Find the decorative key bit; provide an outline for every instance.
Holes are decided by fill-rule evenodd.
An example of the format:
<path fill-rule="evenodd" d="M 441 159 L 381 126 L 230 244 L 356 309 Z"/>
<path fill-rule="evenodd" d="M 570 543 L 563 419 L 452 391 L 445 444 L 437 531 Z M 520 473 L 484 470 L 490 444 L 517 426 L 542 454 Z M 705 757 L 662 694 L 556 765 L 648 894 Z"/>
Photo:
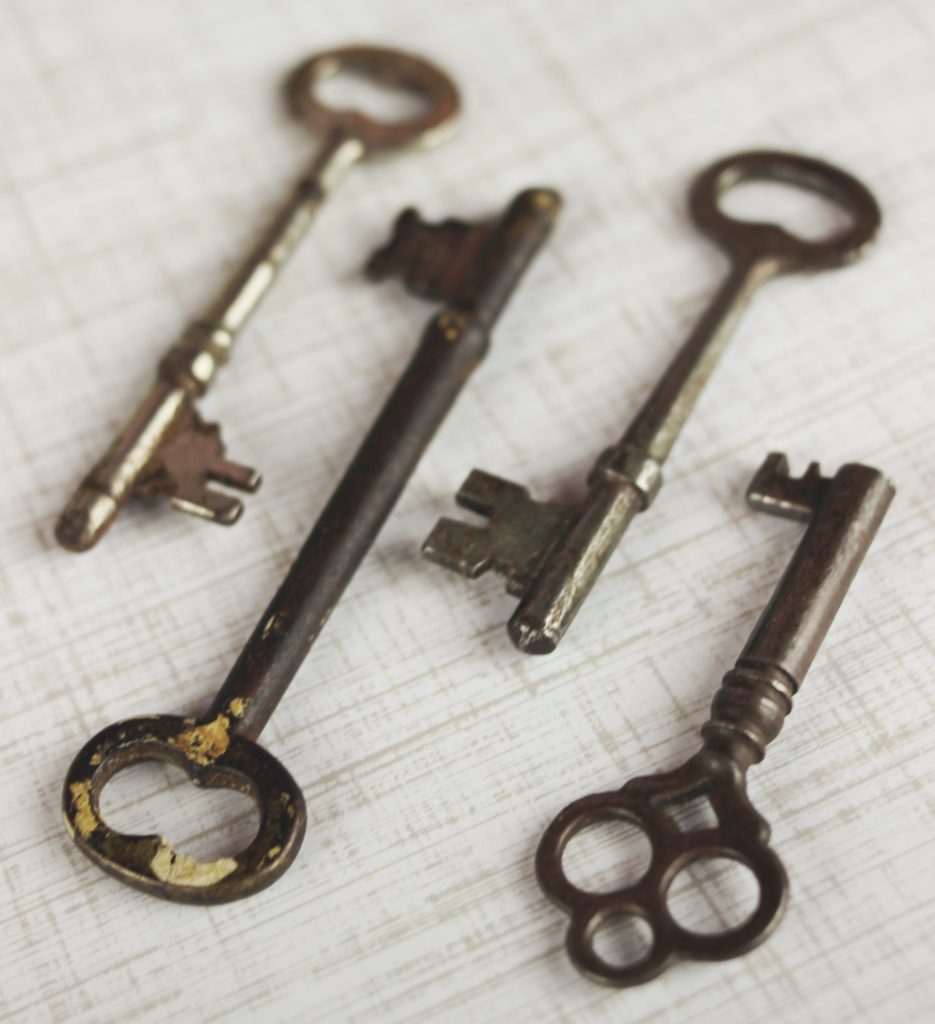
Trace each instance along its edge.
<path fill-rule="evenodd" d="M 194 400 L 204 394 L 219 368 L 227 362 L 234 341 L 310 227 L 318 208 L 349 168 L 369 155 L 432 145 L 448 136 L 461 105 L 456 88 L 442 71 L 422 59 L 393 50 L 358 45 L 322 53 L 302 64 L 289 80 L 289 92 L 294 112 L 324 139 L 309 170 L 233 277 L 203 317 L 191 324 L 160 365 L 157 382 L 101 460 L 85 478 L 58 521 L 55 536 L 64 548 L 78 552 L 91 548 L 106 531 L 121 508 L 132 496 L 148 498 L 166 494 L 177 509 L 228 525 L 236 521 L 242 510 L 241 501 L 206 488 L 208 480 L 244 491 L 254 491 L 260 483 L 259 473 L 224 458 L 224 447 L 217 427 L 204 425 L 194 410 Z M 388 87 L 408 90 L 424 99 L 425 110 L 410 120 L 381 123 L 353 109 L 334 110 L 321 103 L 315 92 L 321 81 L 343 70 L 370 78 Z"/>
<path fill-rule="evenodd" d="M 447 306 L 430 320 L 417 351 L 371 428 L 206 715 L 197 720 L 161 715 L 130 719 L 106 728 L 87 743 L 71 765 L 62 794 L 66 826 L 83 853 L 106 871 L 133 886 L 168 899 L 197 903 L 220 903 L 252 894 L 275 881 L 293 863 L 304 835 L 306 814 L 302 793 L 286 769 L 256 741 L 386 519 L 423 452 L 466 381 L 487 350 L 492 325 L 547 236 L 562 204 L 554 191 L 534 188 L 517 195 L 499 222 L 481 229 L 449 222 L 436 234 L 407 213 L 398 221 L 393 241 L 370 261 L 370 274 L 398 273 L 412 283 L 421 281 L 417 270 L 425 265 L 424 249 L 413 245 L 414 230 L 426 239 L 439 273 L 433 291 Z M 99 807 L 100 790 L 115 773 L 136 761 L 156 759 L 179 764 L 197 785 L 229 787 L 251 794 L 261 810 L 259 834 L 245 851 L 204 863 L 177 851 L 160 835 L 132 836 L 113 831 L 104 821 Z M 477 242 L 472 258 L 464 258 L 464 242 L 471 237 Z"/>
<path fill-rule="evenodd" d="M 743 153 L 719 161 L 697 178 L 690 196 L 691 212 L 698 227 L 722 247 L 731 260 L 731 271 L 695 328 L 618 444 L 602 453 L 589 475 L 587 495 L 577 507 L 534 502 L 523 488 L 485 473 L 473 472 L 457 495 L 458 504 L 491 518 L 483 528 L 442 518 L 425 542 L 422 553 L 432 561 L 473 578 L 492 568 L 507 576 L 507 591 L 522 598 L 507 627 L 514 644 L 529 654 L 549 653 L 558 645 L 634 516 L 651 505 L 662 482 L 661 468 L 754 290 L 778 273 L 839 267 L 860 257 L 874 237 L 880 224 L 880 209 L 867 189 L 848 174 L 823 162 L 785 153 L 764 151 Z M 848 228 L 822 242 L 799 239 L 775 224 L 736 221 L 720 211 L 720 196 L 736 183 L 750 179 L 775 180 L 821 193 L 842 206 L 853 218 Z"/>
<path fill-rule="evenodd" d="M 746 496 L 753 508 L 810 522 L 807 530 L 733 669 L 727 673 L 713 701 L 711 716 L 702 729 L 702 749 L 676 770 L 631 780 L 619 791 L 590 795 L 571 804 L 556 817 L 543 836 L 536 857 L 537 876 L 546 895 L 571 917 L 566 948 L 576 967 L 593 980 L 622 988 L 648 981 L 664 970 L 676 957 L 715 961 L 743 954 L 764 940 L 778 923 L 786 903 L 788 883 L 781 861 L 768 845 L 770 827 L 751 805 L 746 792 L 746 771 L 764 758 L 766 745 L 774 739 L 893 498 L 894 488 L 879 471 L 859 464 L 844 465 L 831 480 L 821 477 L 814 463 L 800 480 L 789 478 L 785 456 L 772 453 L 755 476 Z M 678 924 L 668 908 L 667 895 L 677 875 L 691 863 L 725 857 L 747 866 L 759 884 L 759 901 L 751 916 L 738 926 L 716 934 L 694 932 Z M 610 892 L 588 892 L 570 882 L 561 859 L 568 842 L 585 827 L 608 821 L 626 821 L 642 829 L 652 844 L 652 858 L 645 875 L 632 886 Z M 613 920 L 635 918 L 650 926 L 652 938 L 644 958 L 625 965 L 609 965 L 595 950 L 595 934 Z M 677 822 L 677 811 L 706 798 L 718 821 L 715 826 L 684 832 Z"/>

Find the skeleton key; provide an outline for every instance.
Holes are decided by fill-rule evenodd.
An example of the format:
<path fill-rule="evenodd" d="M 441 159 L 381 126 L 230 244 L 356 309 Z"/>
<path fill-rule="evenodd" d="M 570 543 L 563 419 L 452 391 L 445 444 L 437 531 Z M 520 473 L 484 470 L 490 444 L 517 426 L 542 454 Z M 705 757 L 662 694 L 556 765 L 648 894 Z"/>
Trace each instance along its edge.
<path fill-rule="evenodd" d="M 535 502 L 520 485 L 474 469 L 455 498 L 460 505 L 491 520 L 482 527 L 442 518 L 422 546 L 425 557 L 472 579 L 492 568 L 506 576 L 506 590 L 521 600 L 507 627 L 514 644 L 527 653 L 542 654 L 554 651 L 635 514 L 648 508 L 660 488 L 662 466 L 749 299 L 758 286 L 779 273 L 837 267 L 853 261 L 865 251 L 880 226 L 880 211 L 869 190 L 845 172 L 816 160 L 779 152 L 762 151 L 738 154 L 715 163 L 695 181 L 689 200 L 696 225 L 723 249 L 731 260 L 730 272 L 696 326 L 617 445 L 603 452 L 590 472 L 586 497 L 578 506 Z M 727 216 L 718 205 L 724 191 L 747 179 L 775 180 L 824 194 L 851 214 L 851 225 L 822 242 L 800 239 L 774 224 L 739 221 Z"/>
<path fill-rule="evenodd" d="M 242 502 L 209 486 L 213 482 L 252 493 L 261 483 L 258 472 L 226 459 L 218 427 L 201 421 L 193 402 L 205 392 L 220 367 L 227 362 L 235 339 L 306 233 L 325 198 L 350 167 L 368 156 L 435 144 L 451 132 L 461 103 L 455 86 L 444 73 L 423 59 L 393 50 L 356 46 L 320 53 L 299 67 L 288 82 L 291 104 L 297 115 L 322 137 L 322 145 L 309 170 L 205 315 L 191 324 L 161 362 L 156 383 L 106 453 L 81 484 L 58 521 L 55 536 L 64 548 L 78 552 L 91 548 L 107 530 L 122 506 L 134 495 L 146 499 L 164 493 L 175 508 L 228 526 L 242 513 Z M 377 83 L 411 92 L 423 101 L 424 109 L 409 120 L 383 123 L 353 109 L 330 109 L 315 95 L 318 85 L 341 70 L 373 79 Z"/>
<path fill-rule="evenodd" d="M 725 675 L 702 733 L 702 749 L 676 770 L 631 780 L 621 790 L 584 797 L 564 808 L 547 829 L 537 851 L 536 870 L 544 893 L 571 917 L 566 948 L 574 964 L 590 979 L 622 988 L 645 982 L 662 972 L 676 957 L 715 961 L 743 954 L 764 940 L 777 924 L 786 904 L 788 884 L 783 865 L 768 845 L 770 829 L 746 795 L 746 770 L 763 759 L 766 745 L 779 733 L 793 700 L 893 498 L 894 488 L 879 471 L 859 464 L 844 465 L 832 479 L 823 478 L 813 463 L 801 479 L 789 478 L 785 456 L 769 455 L 749 486 L 748 501 L 754 508 L 809 522 L 807 530 L 733 669 Z M 719 858 L 734 860 L 749 868 L 759 884 L 759 901 L 751 916 L 736 927 L 714 934 L 695 932 L 677 923 L 669 909 L 666 896 L 677 875 L 691 863 Z M 642 829 L 652 844 L 652 858 L 644 876 L 626 889 L 596 893 L 579 888 L 566 877 L 561 858 L 569 841 L 584 828 L 607 821 L 625 821 Z M 615 918 L 626 920 L 635 917 L 650 927 L 653 936 L 642 960 L 618 966 L 607 962 L 595 951 L 595 934 Z M 675 812 L 699 800 L 707 801 L 717 820 L 716 825 L 693 831 L 680 829 Z"/>
<path fill-rule="evenodd" d="M 294 861 L 304 834 L 306 818 L 303 796 L 288 771 L 256 741 L 395 503 L 424 450 L 475 366 L 486 352 L 493 323 L 546 237 L 561 206 L 557 193 L 544 189 L 529 189 L 516 197 L 498 223 L 482 227 L 451 220 L 436 228 L 423 223 L 409 210 L 398 219 L 393 240 L 373 257 L 368 269 L 374 279 L 399 274 L 412 290 L 446 305 L 429 323 L 415 355 L 387 401 L 207 713 L 199 720 L 159 715 L 128 719 L 104 729 L 86 744 L 70 766 L 63 793 L 65 825 L 81 849 L 96 864 L 127 883 L 164 898 L 192 903 L 219 903 L 249 895 L 274 882 Z M 241 853 L 204 863 L 176 851 L 161 835 L 135 836 L 116 832 L 100 817 L 99 793 L 112 775 L 134 762 L 156 759 L 179 764 L 196 785 L 233 788 L 249 794 L 258 805 L 262 819 L 256 839 Z"/>

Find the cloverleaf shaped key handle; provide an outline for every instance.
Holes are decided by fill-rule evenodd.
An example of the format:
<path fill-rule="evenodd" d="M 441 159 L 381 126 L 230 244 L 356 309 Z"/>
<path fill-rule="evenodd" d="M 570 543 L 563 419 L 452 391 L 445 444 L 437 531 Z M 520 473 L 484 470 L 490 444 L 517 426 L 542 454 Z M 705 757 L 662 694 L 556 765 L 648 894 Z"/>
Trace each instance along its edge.
<path fill-rule="evenodd" d="M 756 508 L 810 523 L 789 565 L 734 667 L 727 673 L 713 701 L 711 716 L 702 729 L 703 747 L 680 767 L 666 773 L 632 779 L 619 792 L 600 793 L 575 801 L 558 814 L 543 835 L 536 857 L 537 876 L 546 895 L 570 916 L 566 948 L 573 963 L 591 979 L 622 988 L 653 979 L 676 958 L 719 960 L 743 954 L 762 942 L 778 924 L 787 900 L 788 880 L 780 860 L 768 845 L 771 829 L 751 804 L 746 793 L 746 771 L 765 757 L 765 747 L 779 733 L 801 683 L 892 500 L 894 488 L 878 470 L 855 464 L 843 466 L 832 479 L 822 477 L 814 463 L 801 478 L 790 478 L 785 457 L 776 453 L 767 458 L 748 489 L 748 501 Z M 666 899 L 675 877 L 692 862 L 724 857 L 747 866 L 760 886 L 758 904 L 747 920 L 718 934 L 704 934 L 684 928 L 673 918 Z M 647 871 L 635 884 L 609 892 L 589 892 L 570 881 L 561 862 L 566 846 L 578 832 L 600 821 L 624 820 L 643 829 L 653 853 Z M 636 916 L 648 925 L 653 935 L 643 958 L 622 965 L 608 963 L 595 948 L 595 935 L 612 917 Z M 680 829 L 674 811 L 700 798 L 708 800 L 717 824 L 691 832 Z"/>

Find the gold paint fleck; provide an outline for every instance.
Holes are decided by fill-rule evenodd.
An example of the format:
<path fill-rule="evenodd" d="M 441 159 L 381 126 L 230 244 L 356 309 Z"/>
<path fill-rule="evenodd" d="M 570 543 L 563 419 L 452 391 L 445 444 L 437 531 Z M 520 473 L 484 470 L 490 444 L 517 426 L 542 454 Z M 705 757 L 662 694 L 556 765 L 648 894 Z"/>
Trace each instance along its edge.
<path fill-rule="evenodd" d="M 268 859 L 273 860 L 281 851 L 281 846 L 277 845 L 271 847 L 266 855 Z"/>
<path fill-rule="evenodd" d="M 91 779 L 86 779 L 71 784 L 70 789 L 74 824 L 82 839 L 87 839 L 98 827 L 100 822 L 91 805 L 90 794 Z"/>
<path fill-rule="evenodd" d="M 90 757 L 89 762 L 92 766 L 99 766 L 102 761 L 102 757 L 100 753 L 95 753 Z"/>
<path fill-rule="evenodd" d="M 229 732 L 230 720 L 227 715 L 220 714 L 213 721 L 200 725 L 195 725 L 190 729 L 169 740 L 170 745 L 180 749 L 188 759 L 200 765 L 210 765 L 227 750 L 230 740 Z"/>
<path fill-rule="evenodd" d="M 265 624 L 262 635 L 262 639 L 266 640 L 271 634 L 281 634 L 284 623 L 282 616 L 278 613 L 271 616 Z"/>
<path fill-rule="evenodd" d="M 232 716 L 238 719 L 242 718 L 246 709 L 247 701 L 243 698 L 233 698 L 229 704 L 229 709 Z"/>
<path fill-rule="evenodd" d="M 150 868 L 156 877 L 167 884 L 196 887 L 206 887 L 217 883 L 237 869 L 237 861 L 230 857 L 223 857 L 207 862 L 203 862 L 184 854 L 175 851 L 169 843 L 162 839 L 156 853 L 150 862 Z"/>

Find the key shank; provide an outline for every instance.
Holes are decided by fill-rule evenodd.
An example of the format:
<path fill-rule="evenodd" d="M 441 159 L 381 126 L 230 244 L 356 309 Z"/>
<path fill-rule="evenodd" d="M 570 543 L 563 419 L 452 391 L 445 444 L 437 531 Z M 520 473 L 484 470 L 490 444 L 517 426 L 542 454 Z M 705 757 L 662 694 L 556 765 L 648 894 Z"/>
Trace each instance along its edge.
<path fill-rule="evenodd" d="M 449 291 L 447 307 L 430 321 L 413 358 L 374 423 L 228 677 L 207 717 L 222 713 L 232 700 L 242 700 L 245 711 L 236 728 L 250 739 L 258 735 L 298 669 L 386 519 L 421 456 L 466 381 L 489 347 L 489 329 L 547 236 L 561 205 L 557 194 L 544 188 L 521 192 L 495 227 L 479 229 L 449 221 L 449 236 L 437 236 L 431 265 L 453 267 L 453 274 L 444 285 Z M 394 240 L 370 262 L 372 276 L 408 271 L 417 251 L 419 269 L 424 265 L 424 247 L 435 229 L 416 227 L 411 214 L 401 217 Z M 415 282 L 424 293 L 425 280 Z"/>
<path fill-rule="evenodd" d="M 662 483 L 661 467 L 719 359 L 754 289 L 776 271 L 771 263 L 756 260 L 737 263 L 618 444 L 602 453 L 589 476 L 587 496 L 572 514 L 566 531 L 555 538 L 553 550 L 509 621 L 508 630 L 513 642 L 526 653 L 550 653 L 559 643 L 636 514 L 650 507 Z"/>
<path fill-rule="evenodd" d="M 702 730 L 707 749 L 725 753 L 744 769 L 764 758 L 766 745 L 778 734 L 794 698 L 874 537 L 896 491 L 880 471 L 856 463 L 843 466 L 831 479 L 821 477 L 814 463 L 801 479 L 790 478 L 784 455 L 771 454 L 748 488 L 748 502 L 758 510 L 809 521 L 808 528 L 736 663 L 714 698 L 711 717 Z"/>

